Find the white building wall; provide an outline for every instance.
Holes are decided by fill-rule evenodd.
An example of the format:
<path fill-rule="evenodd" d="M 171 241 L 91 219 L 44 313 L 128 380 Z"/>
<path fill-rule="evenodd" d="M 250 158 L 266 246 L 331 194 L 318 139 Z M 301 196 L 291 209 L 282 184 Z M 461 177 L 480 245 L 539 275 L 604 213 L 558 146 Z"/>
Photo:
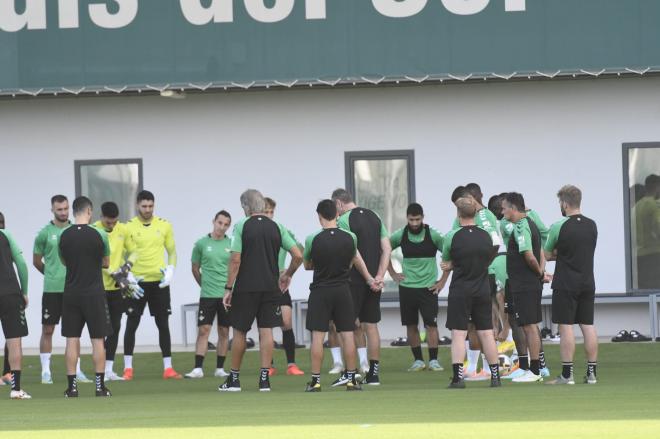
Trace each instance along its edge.
<path fill-rule="evenodd" d="M 237 218 L 241 215 L 238 195 L 247 187 L 257 188 L 278 201 L 277 218 L 301 238 L 318 228 L 315 212 L 316 202 L 344 184 L 344 150 L 415 149 L 417 199 L 425 207 L 427 223 L 445 231 L 449 226 L 455 213 L 448 199 L 455 185 L 478 181 L 487 196 L 507 190 L 519 190 L 548 224 L 559 218 L 555 193 L 562 184 L 573 183 L 584 189 L 583 212 L 597 221 L 600 232 L 595 264 L 598 292 L 624 292 L 625 284 L 621 143 L 660 140 L 660 78 L 631 79 L 530 82 L 451 85 L 221 93 L 189 96 L 182 101 L 155 97 L 69 98 L 0 101 L 0 209 L 7 217 L 8 226 L 29 259 L 35 233 L 50 219 L 49 196 L 60 192 L 74 197 L 74 159 L 143 158 L 145 187 L 156 194 L 156 213 L 173 223 L 180 262 L 172 287 L 174 313 L 171 320 L 174 343 L 181 343 L 179 305 L 196 301 L 199 292 L 190 273 L 189 260 L 193 241 L 209 231 L 213 213 L 224 207 Z M 31 268 L 28 319 L 31 332 L 24 345 L 38 346 L 42 276 Z M 138 344 L 158 344 L 154 321 L 146 317 L 138 333 Z M 292 289 L 294 298 L 306 297 L 310 274 L 298 272 Z M 389 332 L 401 332 L 396 319 L 388 319 Z M 55 344 L 61 346 L 64 340 L 56 336 Z"/>

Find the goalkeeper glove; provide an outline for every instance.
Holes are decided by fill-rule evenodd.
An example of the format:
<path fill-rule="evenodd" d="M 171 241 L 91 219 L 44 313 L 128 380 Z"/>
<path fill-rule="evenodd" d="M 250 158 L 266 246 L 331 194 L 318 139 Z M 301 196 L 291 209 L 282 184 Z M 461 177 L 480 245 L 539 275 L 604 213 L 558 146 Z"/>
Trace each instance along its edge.
<path fill-rule="evenodd" d="M 164 269 L 160 268 L 163 275 L 163 276 L 159 285 L 159 288 L 163 289 L 169 286 L 172 280 L 174 273 L 174 267 L 173 265 L 169 265 Z"/>

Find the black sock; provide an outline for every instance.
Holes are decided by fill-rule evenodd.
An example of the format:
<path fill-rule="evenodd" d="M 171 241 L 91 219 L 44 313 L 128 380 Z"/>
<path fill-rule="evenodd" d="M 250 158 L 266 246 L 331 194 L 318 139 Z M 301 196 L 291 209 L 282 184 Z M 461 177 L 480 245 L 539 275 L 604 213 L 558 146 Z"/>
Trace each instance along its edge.
<path fill-rule="evenodd" d="M 591 375 L 592 373 L 595 377 L 597 375 L 596 371 L 597 367 L 597 362 L 588 362 L 587 365 L 587 376 Z"/>
<path fill-rule="evenodd" d="M 268 381 L 269 379 L 269 368 L 261 368 L 260 371 L 260 380 L 263 381 Z"/>
<path fill-rule="evenodd" d="M 562 377 L 566 379 L 567 379 L 573 376 L 573 363 L 571 362 L 563 362 L 562 365 Z"/>
<path fill-rule="evenodd" d="M 202 355 L 195 355 L 195 366 L 193 367 L 197 368 L 195 369 L 200 368 L 200 370 L 203 366 L 204 356 Z"/>
<path fill-rule="evenodd" d="M 312 374 L 312 378 L 311 385 L 313 386 L 317 384 L 320 384 L 321 378 L 321 377 L 320 373 L 316 374 Z"/>
<path fill-rule="evenodd" d="M 536 375 L 539 375 L 540 373 L 540 362 L 537 358 L 537 360 L 531 359 L 530 363 L 530 367 L 529 370 Z"/>
<path fill-rule="evenodd" d="M 105 388 L 104 379 L 105 374 L 103 373 L 96 373 L 96 391 L 101 391 Z"/>
<path fill-rule="evenodd" d="M 547 367 L 543 350 L 541 350 L 539 355 L 540 367 L 542 369 L 546 368 Z"/>
<path fill-rule="evenodd" d="M 171 338 L 169 324 L 169 315 L 165 314 L 163 315 L 155 316 L 155 322 L 158 329 L 159 335 L 159 343 L 161 351 L 163 357 L 171 357 Z"/>
<path fill-rule="evenodd" d="M 15 371 L 11 371 L 12 376 L 11 381 L 11 390 L 14 391 L 19 391 L 21 388 L 20 384 L 21 372 L 20 370 L 13 370 Z"/>
<path fill-rule="evenodd" d="M 519 368 L 523 370 L 529 370 L 529 359 L 528 355 L 522 355 L 520 356 L 519 357 Z"/>
<path fill-rule="evenodd" d="M 369 372 L 368 372 L 371 376 L 375 376 L 379 375 L 379 361 L 377 360 L 369 360 L 369 367 L 370 365 Z"/>
<path fill-rule="evenodd" d="M 455 363 L 452 365 L 453 371 L 453 377 L 452 382 L 457 383 L 455 382 L 459 382 L 463 380 L 463 363 Z"/>
<path fill-rule="evenodd" d="M 498 380 L 500 379 L 499 370 L 499 365 L 498 363 L 494 363 L 489 365 L 491 373 L 491 379 Z"/>
<path fill-rule="evenodd" d="M 351 370 L 353 371 L 345 371 L 346 377 L 351 383 L 356 384 L 356 370 Z"/>
<path fill-rule="evenodd" d="M 224 367 L 225 358 L 227 357 L 223 356 L 217 356 L 216 368 L 218 368 L 219 369 Z"/>
<path fill-rule="evenodd" d="M 289 329 L 283 331 L 283 345 L 286 355 L 288 365 L 295 363 L 295 338 L 293 330 Z"/>
<path fill-rule="evenodd" d="M 411 347 L 411 350 L 415 361 L 424 361 L 423 358 L 421 345 L 416 347 Z"/>
<path fill-rule="evenodd" d="M 2 375 L 5 375 L 11 372 L 11 368 L 9 364 L 9 354 L 7 345 L 5 343 L 4 352 L 4 359 L 3 370 Z"/>
<path fill-rule="evenodd" d="M 240 372 L 241 371 L 232 369 L 230 371 L 230 377 L 231 381 L 237 381 L 239 380 L 239 376 Z"/>
<path fill-rule="evenodd" d="M 67 375 L 68 383 L 68 390 L 72 390 L 73 391 L 77 390 L 77 382 L 76 375 L 74 374 L 72 375 Z"/>
<path fill-rule="evenodd" d="M 438 356 L 438 349 L 437 347 L 435 348 L 428 348 L 429 353 L 429 357 L 430 361 L 437 360 Z"/>

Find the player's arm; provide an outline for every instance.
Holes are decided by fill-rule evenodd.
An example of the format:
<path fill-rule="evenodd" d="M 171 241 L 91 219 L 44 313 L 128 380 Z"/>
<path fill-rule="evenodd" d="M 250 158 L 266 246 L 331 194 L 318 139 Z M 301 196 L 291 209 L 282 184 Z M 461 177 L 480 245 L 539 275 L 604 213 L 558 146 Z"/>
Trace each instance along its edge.
<path fill-rule="evenodd" d="M 382 286 L 378 285 L 370 274 L 362 257 L 357 249 L 355 255 L 352 261 L 352 264 L 362 276 L 365 280 L 368 286 L 375 292 L 379 292 L 382 290 Z"/>
<path fill-rule="evenodd" d="M 200 265 L 196 263 L 192 263 L 192 273 L 195 280 L 200 287 L 201 285 L 201 276 Z"/>
<path fill-rule="evenodd" d="M 441 252 L 442 256 L 440 268 L 442 273 L 440 279 L 428 289 L 437 295 L 445 286 L 453 269 L 453 264 L 451 260 L 450 249 L 451 251 L 451 244 L 455 230 L 459 229 L 453 229 L 449 233 L 442 238 L 442 245 Z"/>
<path fill-rule="evenodd" d="M 42 274 L 44 274 L 45 266 L 43 260 L 43 256 L 45 252 L 45 242 L 47 238 L 45 230 L 41 230 L 35 239 L 33 253 L 33 266 Z"/>
<path fill-rule="evenodd" d="M 547 261 L 552 261 L 556 260 L 556 245 L 558 240 L 559 232 L 561 228 L 562 222 L 559 222 L 552 225 L 548 233 L 548 236 L 545 242 L 544 249 L 544 254 Z"/>
<path fill-rule="evenodd" d="M 282 247 L 290 253 L 291 259 L 289 266 L 280 278 L 282 284 L 282 277 L 286 281 L 288 278 L 289 284 L 291 278 L 303 262 L 303 253 L 300 248 L 300 244 L 296 242 L 289 232 L 283 226 L 279 225 L 282 241 Z"/>
<path fill-rule="evenodd" d="M 388 264 L 387 271 L 393 279 L 394 281 L 398 283 L 402 282 L 405 278 L 403 274 L 396 271 L 393 265 L 391 257 Z M 403 233 L 403 229 L 399 229 L 392 234 L 389 239 L 392 251 L 399 247 Z"/>
<path fill-rule="evenodd" d="M 316 234 L 308 236 L 305 241 L 305 245 L 303 249 L 303 264 L 305 270 L 314 270 L 314 264 L 311 255 L 313 240 Z"/>
<path fill-rule="evenodd" d="M 376 274 L 375 278 L 377 282 L 383 282 L 385 274 L 391 261 L 391 257 L 392 249 L 389 238 L 386 231 L 382 225 L 381 240 L 381 252 L 382 252 L 379 265 L 378 271 Z"/>
<path fill-rule="evenodd" d="M 228 265 L 227 282 L 224 293 L 223 302 L 225 309 L 231 308 L 231 302 L 233 294 L 233 289 L 241 264 L 242 242 L 242 231 L 245 220 L 243 220 L 238 222 L 234 228 L 232 237 L 231 248 L 231 257 Z"/>
<path fill-rule="evenodd" d="M 24 296 L 26 296 L 26 302 L 27 304 L 28 284 L 28 270 L 27 265 L 23 256 L 22 252 L 10 234 L 6 232 L 3 232 L 8 240 L 12 257 L 17 270 L 21 291 Z"/>

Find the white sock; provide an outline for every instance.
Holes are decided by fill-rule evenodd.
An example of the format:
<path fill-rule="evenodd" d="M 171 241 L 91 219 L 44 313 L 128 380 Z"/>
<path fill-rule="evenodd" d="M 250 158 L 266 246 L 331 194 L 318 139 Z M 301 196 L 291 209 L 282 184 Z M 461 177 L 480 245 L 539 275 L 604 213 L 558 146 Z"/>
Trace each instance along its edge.
<path fill-rule="evenodd" d="M 42 369 L 42 373 L 45 372 L 49 372 L 50 374 L 50 365 L 51 353 L 42 353 L 40 354 L 40 358 Z"/>
<path fill-rule="evenodd" d="M 333 360 L 333 364 L 343 364 L 341 353 L 341 348 L 339 347 L 332 347 L 330 349 Z"/>
<path fill-rule="evenodd" d="M 108 360 L 106 360 L 105 365 L 105 371 L 107 375 L 109 373 L 107 372 L 112 372 L 113 370 L 114 361 Z"/>
<path fill-rule="evenodd" d="M 511 328 L 506 339 L 506 341 L 511 342 L 513 341 L 512 329 L 511 331 Z"/>
<path fill-rule="evenodd" d="M 360 364 L 364 364 L 368 363 L 368 359 L 367 356 L 368 356 L 366 347 L 362 347 L 364 348 L 357 348 Z"/>
<path fill-rule="evenodd" d="M 78 358 L 76 366 L 76 375 L 81 374 L 82 370 L 81 372 L 80 363 L 80 358 Z"/>
<path fill-rule="evenodd" d="M 482 353 L 481 358 L 482 356 L 482 370 L 486 371 L 490 371 L 490 367 L 487 359 L 485 355 L 485 354 Z"/>
<path fill-rule="evenodd" d="M 124 368 L 127 369 L 132 369 L 133 367 L 132 362 L 133 356 L 131 355 L 124 355 Z"/>
<path fill-rule="evenodd" d="M 163 365 L 164 369 L 172 368 L 172 358 L 170 357 L 163 357 Z"/>
<path fill-rule="evenodd" d="M 480 353 L 480 350 L 467 350 L 467 360 L 468 362 L 466 370 L 466 374 L 472 374 L 476 373 Z"/>

